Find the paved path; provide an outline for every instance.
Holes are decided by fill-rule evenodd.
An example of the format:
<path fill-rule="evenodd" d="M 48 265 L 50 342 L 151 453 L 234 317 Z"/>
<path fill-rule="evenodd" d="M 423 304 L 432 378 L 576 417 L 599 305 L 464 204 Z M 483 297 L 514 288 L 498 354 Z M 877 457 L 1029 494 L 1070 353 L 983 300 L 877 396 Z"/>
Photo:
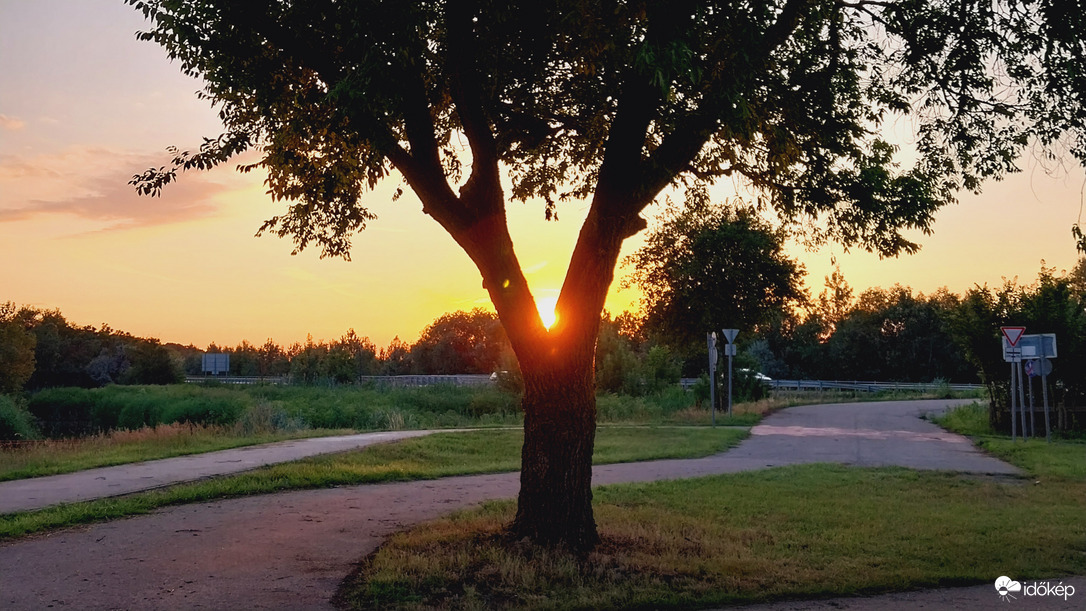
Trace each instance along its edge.
<path fill-rule="evenodd" d="M 0 608 L 18 609 L 61 608 L 98 609 L 332 609 L 328 601 L 356 561 L 373 551 L 390 533 L 488 499 L 513 497 L 518 489 L 518 474 L 500 474 L 294 492 L 169 508 L 142 516 L 0 545 Z M 942 409 L 949 401 L 833 405 L 785 410 L 767 418 L 751 437 L 730 452 L 708 458 L 601 466 L 593 470 L 595 484 L 678 478 L 764 468 L 776 465 L 831 461 L 862 465 L 898 464 L 903 466 L 1002 474 L 1017 473 L 1013 467 L 975 451 L 967 441 L 918 418 L 921 414 Z"/>
<path fill-rule="evenodd" d="M 0 514 L 32 510 L 54 505 L 140 492 L 177 483 L 242 472 L 267 465 L 292 461 L 316 455 L 353 450 L 375 444 L 431 434 L 440 431 L 418 430 L 371 433 L 301 439 L 94 469 L 59 475 L 0 482 Z"/>

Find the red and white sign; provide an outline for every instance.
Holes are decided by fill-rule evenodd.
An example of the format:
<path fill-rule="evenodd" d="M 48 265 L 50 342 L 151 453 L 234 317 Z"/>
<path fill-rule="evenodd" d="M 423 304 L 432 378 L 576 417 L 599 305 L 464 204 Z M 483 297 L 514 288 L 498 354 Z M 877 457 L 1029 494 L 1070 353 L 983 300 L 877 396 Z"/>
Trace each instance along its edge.
<path fill-rule="evenodd" d="M 1017 326 L 1009 327 L 1001 327 L 1001 332 L 1011 347 L 1015 347 L 1025 331 L 1025 327 Z"/>

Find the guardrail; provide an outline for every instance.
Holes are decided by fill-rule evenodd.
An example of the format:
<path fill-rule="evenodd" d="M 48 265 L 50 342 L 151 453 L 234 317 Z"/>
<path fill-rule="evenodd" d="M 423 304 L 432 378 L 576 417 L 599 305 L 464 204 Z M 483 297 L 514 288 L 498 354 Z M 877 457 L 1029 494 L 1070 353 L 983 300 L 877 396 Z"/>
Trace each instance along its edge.
<path fill-rule="evenodd" d="M 362 383 L 372 383 L 379 386 L 410 387 L 440 385 L 463 386 L 484 386 L 494 383 L 489 374 L 462 374 L 460 375 L 411 375 L 389 376 L 363 376 L 358 379 Z"/>
<path fill-rule="evenodd" d="M 391 387 L 414 387 L 438 385 L 467 386 L 482 386 L 492 384 L 491 376 L 487 374 L 465 374 L 461 375 L 411 375 L 389 376 L 362 376 L 357 379 L 357 383 Z M 265 384 L 289 384 L 290 380 L 288 376 L 270 377 L 244 376 L 186 376 L 186 383 L 198 383 L 215 382 L 223 384 L 242 385 Z"/>
<path fill-rule="evenodd" d="M 241 385 L 266 384 L 280 385 L 289 383 L 289 378 L 285 376 L 223 376 L 219 375 L 203 376 L 186 376 L 185 383 L 200 383 L 215 382 L 224 384 Z"/>
<path fill-rule="evenodd" d="M 792 380 L 774 380 L 764 382 L 772 389 L 786 391 L 817 391 L 840 390 L 863 392 L 877 392 L 897 390 L 928 392 L 946 389 L 954 391 L 967 391 L 983 389 L 983 385 L 977 384 L 949 384 L 932 382 L 924 383 L 896 382 L 864 381 Z M 680 383 L 684 389 L 688 390 L 696 384 L 699 378 L 682 378 Z"/>
<path fill-rule="evenodd" d="M 969 391 L 985 388 L 979 384 L 951 384 L 935 382 L 918 383 L 904 382 L 856 381 L 798 380 L 772 380 L 766 383 L 775 390 L 810 390 L 814 391 L 835 390 L 843 390 L 863 392 L 878 392 L 898 390 L 925 392 L 947 389 L 954 391 Z"/>

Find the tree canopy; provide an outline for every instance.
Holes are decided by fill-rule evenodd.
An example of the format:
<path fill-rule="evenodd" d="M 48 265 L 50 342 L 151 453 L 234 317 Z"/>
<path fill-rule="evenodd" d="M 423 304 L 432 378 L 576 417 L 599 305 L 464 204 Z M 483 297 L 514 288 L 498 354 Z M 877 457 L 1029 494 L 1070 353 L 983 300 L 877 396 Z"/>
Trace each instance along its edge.
<path fill-rule="evenodd" d="M 740 206 L 734 209 L 710 204 L 706 191 L 696 189 L 688 192 L 686 205 L 666 216 L 662 223 L 648 234 L 645 245 L 628 259 L 635 267 L 631 280 L 641 289 L 645 324 L 649 332 L 662 338 L 685 354 L 695 350 L 704 351 L 704 332 L 729 327 L 751 331 L 775 311 L 787 310 L 805 301 L 802 266 L 784 253 L 784 233 L 774 230 L 751 209 Z"/>
<path fill-rule="evenodd" d="M 394 169 L 420 199 L 423 211 L 443 226 L 477 266 L 524 374 L 525 441 L 521 495 L 514 531 L 537 540 L 562 541 L 582 550 L 596 542 L 589 483 L 595 413 L 592 373 L 600 316 L 623 241 L 647 226 L 641 212 L 670 184 L 732 177 L 756 191 L 760 207 L 807 229 L 810 240 L 832 239 L 887 255 L 916 250 L 906 230 L 930 231 L 936 209 L 952 201 L 958 188 L 977 189 L 983 179 L 1016 170 L 1016 161 L 1029 146 L 1086 160 L 1082 91 L 1086 91 L 1086 11 L 1081 0 L 782 0 L 755 2 L 672 0 L 553 0 L 507 3 L 484 0 L 437 0 L 410 2 L 312 0 L 128 0 L 152 22 L 140 37 L 160 44 L 185 73 L 205 80 L 203 96 L 218 106 L 225 130 L 193 152 L 175 150 L 174 162 L 132 178 L 139 192 L 156 194 L 182 170 L 208 168 L 254 147 L 260 158 L 242 170 L 265 169 L 269 194 L 287 205 L 261 227 L 303 247 L 318 246 L 324 255 L 348 256 L 352 235 L 375 218 L 363 196 Z M 569 197 L 592 200 L 556 308 L 558 323 L 544 328 L 507 229 L 506 192 L 514 200 L 542 199 L 548 217 Z M 917 127 L 916 150 L 898 152 L 880 133 L 885 124 L 902 119 Z"/>
<path fill-rule="evenodd" d="M 703 178 L 742 176 L 787 218 L 823 217 L 818 233 L 889 255 L 916 248 L 898 229 L 931 227 L 931 213 L 959 188 L 977 189 L 982 179 L 1010 171 L 1031 142 L 1086 159 L 1081 103 L 1086 12 L 1080 0 L 886 2 L 793 0 L 772 2 L 465 2 L 195 2 L 130 0 L 155 26 L 140 37 L 161 43 L 186 73 L 205 79 L 204 96 L 219 105 L 226 132 L 194 153 L 179 152 L 174 167 L 152 170 L 138 178 L 140 188 L 151 193 L 174 178 L 176 169 L 206 168 L 250 147 L 260 147 L 272 197 L 291 202 L 287 210 L 264 225 L 304 247 L 314 242 L 330 255 L 348 255 L 350 234 L 374 218 L 361 196 L 395 166 L 415 189 L 456 200 L 443 177 L 469 191 L 496 160 L 510 169 L 513 198 L 543 197 L 552 212 L 557 199 L 590 196 L 608 170 L 631 170 L 622 179 L 632 200 L 650 199 L 680 174 Z M 878 130 L 885 121 L 905 116 L 917 125 L 919 154 L 913 167 L 899 169 Z M 422 196 L 429 213 L 450 224 L 462 212 L 433 206 Z M 473 158 L 466 178 L 460 134 L 466 137 Z"/>

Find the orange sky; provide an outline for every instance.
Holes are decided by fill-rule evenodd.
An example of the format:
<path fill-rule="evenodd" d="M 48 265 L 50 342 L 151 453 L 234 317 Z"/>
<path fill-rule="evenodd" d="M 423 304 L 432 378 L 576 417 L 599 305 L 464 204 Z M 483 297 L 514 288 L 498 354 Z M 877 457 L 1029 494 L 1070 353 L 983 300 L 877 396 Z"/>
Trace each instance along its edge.
<path fill-rule="evenodd" d="M 279 210 L 267 198 L 258 176 L 236 174 L 233 163 L 212 172 L 186 175 L 159 199 L 138 198 L 126 183 L 133 173 L 168 162 L 165 146 L 191 147 L 218 131 L 214 111 L 193 96 L 201 84 L 183 77 L 155 44 L 136 42 L 133 33 L 144 26 L 140 15 L 117 0 L 0 0 L 0 300 L 61 310 L 74 324 L 109 325 L 137 335 L 202 346 L 274 339 L 283 345 L 306 339 L 337 339 L 351 327 L 383 347 L 396 335 L 411 343 L 425 325 L 444 312 L 488 305 L 479 277 L 469 260 L 409 194 L 392 203 L 396 180 L 382 186 L 367 199 L 380 218 L 354 240 L 353 261 L 319 260 L 317 251 L 291 256 L 291 243 L 273 237 L 253 238 L 261 222 Z M 927 293 L 943 286 L 960 293 L 976 283 L 1000 284 L 1002 276 L 1034 280 L 1042 259 L 1063 270 L 1077 259 L 1069 229 L 1079 216 L 1085 174 L 1077 167 L 1054 178 L 1027 159 L 1024 173 L 987 187 L 983 196 L 962 195 L 960 204 L 939 212 L 934 236 L 924 238 L 920 255 L 885 261 L 865 254 L 845 254 L 835 245 L 814 253 L 793 249 L 809 270 L 808 283 L 817 294 L 835 256 L 848 282 L 857 289 L 901 283 Z M 587 204 L 573 203 L 559 209 L 560 223 L 544 223 L 541 204 L 511 204 L 510 219 L 520 259 L 539 300 L 556 296 Z M 607 306 L 614 312 L 634 306 L 638 295 L 614 287 Z M 734 193 L 726 183 L 716 189 L 721 199 Z M 627 254 L 640 244 L 637 237 L 627 243 Z"/>

